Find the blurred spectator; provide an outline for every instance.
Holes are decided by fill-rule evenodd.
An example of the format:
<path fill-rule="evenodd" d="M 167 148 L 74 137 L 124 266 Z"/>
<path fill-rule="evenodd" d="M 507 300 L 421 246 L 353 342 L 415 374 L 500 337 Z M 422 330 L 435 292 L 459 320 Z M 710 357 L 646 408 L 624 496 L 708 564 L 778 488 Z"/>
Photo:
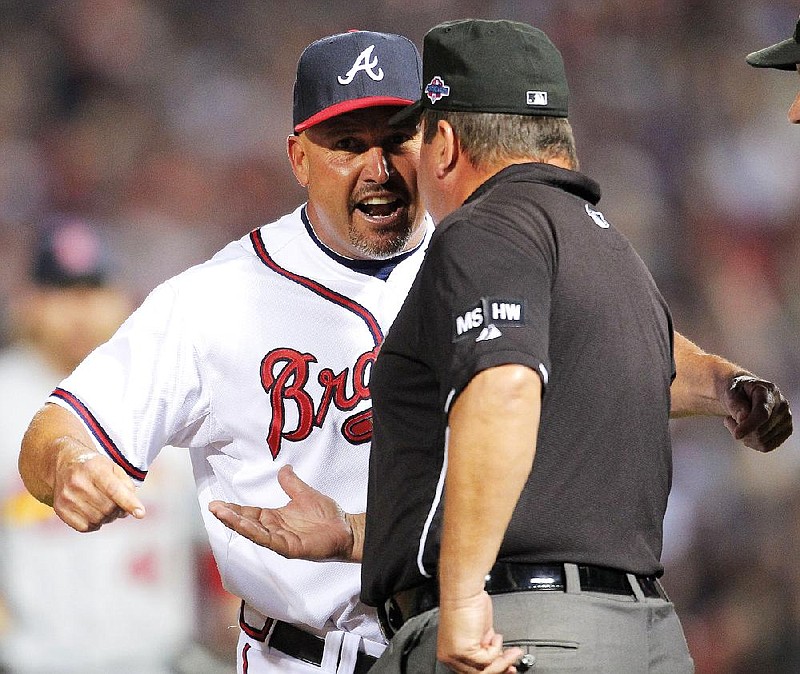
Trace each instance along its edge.
<path fill-rule="evenodd" d="M 145 522 L 123 522 L 120 529 L 81 535 L 64 525 L 49 508 L 38 503 L 25 491 L 16 469 L 21 438 L 30 419 L 54 388 L 95 346 L 109 338 L 133 307 L 125 292 L 115 285 L 110 252 L 94 227 L 80 218 L 58 217 L 47 223 L 36 235 L 29 279 L 15 293 L 10 311 L 14 340 L 0 355 L 0 537 L 0 663 L 14 673 L 156 673 L 172 671 L 173 662 L 189 648 L 196 631 L 193 618 L 195 549 L 194 537 L 200 533 L 190 469 L 182 454 L 165 454 L 141 490 L 150 514 Z M 218 672 L 207 655 L 205 666 L 193 671 Z"/>

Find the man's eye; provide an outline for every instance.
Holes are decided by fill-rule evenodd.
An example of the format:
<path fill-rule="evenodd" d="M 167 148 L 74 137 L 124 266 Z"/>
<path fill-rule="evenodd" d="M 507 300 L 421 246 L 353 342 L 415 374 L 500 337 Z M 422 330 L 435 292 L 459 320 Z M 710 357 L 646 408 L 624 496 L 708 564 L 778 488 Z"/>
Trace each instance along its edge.
<path fill-rule="evenodd" d="M 357 152 L 361 151 L 362 144 L 357 139 L 350 137 L 342 138 L 337 140 L 335 144 L 335 149 L 342 151 L 351 152 Z"/>
<path fill-rule="evenodd" d="M 400 133 L 393 135 L 390 139 L 390 144 L 398 147 L 404 144 L 413 139 L 413 135 L 405 133 Z"/>

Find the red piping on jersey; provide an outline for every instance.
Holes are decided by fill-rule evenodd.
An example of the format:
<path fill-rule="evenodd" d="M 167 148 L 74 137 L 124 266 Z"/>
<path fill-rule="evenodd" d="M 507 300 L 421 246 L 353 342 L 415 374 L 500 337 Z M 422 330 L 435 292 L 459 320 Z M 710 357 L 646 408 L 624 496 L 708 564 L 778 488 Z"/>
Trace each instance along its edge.
<path fill-rule="evenodd" d="M 69 392 L 60 388 L 56 388 L 51 395 L 64 401 L 73 409 L 84 422 L 109 456 L 116 463 L 132 478 L 143 482 L 148 472 L 137 468 L 126 459 L 91 412 L 79 399 Z"/>
<path fill-rule="evenodd" d="M 261 628 L 256 628 L 248 624 L 245 620 L 244 613 L 245 603 L 243 599 L 240 606 L 239 619 L 239 624 L 242 631 L 249 637 L 257 641 L 262 642 L 266 640 L 270 630 L 275 622 L 274 618 L 267 618 L 263 627 Z"/>
<path fill-rule="evenodd" d="M 250 233 L 250 238 L 256 253 L 263 263 L 278 274 L 303 286 L 325 299 L 339 305 L 357 315 L 365 322 L 373 337 L 375 345 L 381 344 L 383 340 L 383 333 L 376 319 L 367 309 L 354 301 L 328 288 L 317 282 L 289 271 L 278 265 L 267 253 L 260 231 L 256 229 Z"/>
<path fill-rule="evenodd" d="M 243 674 L 247 674 L 249 669 L 248 654 L 249 649 L 250 651 L 251 645 L 247 642 L 242 649 L 242 662 Z"/>

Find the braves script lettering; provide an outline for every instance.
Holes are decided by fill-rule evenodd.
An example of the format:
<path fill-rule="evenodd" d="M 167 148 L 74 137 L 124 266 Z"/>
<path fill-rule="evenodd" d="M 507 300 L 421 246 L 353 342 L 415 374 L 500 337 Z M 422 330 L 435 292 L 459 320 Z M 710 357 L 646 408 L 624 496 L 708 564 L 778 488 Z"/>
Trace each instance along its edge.
<path fill-rule="evenodd" d="M 301 441 L 307 438 L 315 427 L 321 427 L 325 421 L 331 405 L 343 411 L 353 410 L 361 402 L 370 398 L 368 383 L 369 373 L 378 353 L 379 345 L 374 349 L 361 355 L 352 368 L 346 368 L 337 374 L 329 368 L 322 368 L 316 378 L 323 391 L 315 411 L 315 401 L 307 389 L 310 372 L 309 364 L 318 362 L 312 354 L 304 354 L 290 348 L 279 348 L 268 353 L 262 361 L 260 372 L 262 386 L 268 395 L 272 413 L 266 442 L 274 459 L 281 451 L 283 441 Z M 345 420 L 341 430 L 344 437 L 355 445 L 372 439 L 371 410 L 365 410 Z M 293 403 L 297 410 L 296 429 L 286 429 L 286 401 Z"/>

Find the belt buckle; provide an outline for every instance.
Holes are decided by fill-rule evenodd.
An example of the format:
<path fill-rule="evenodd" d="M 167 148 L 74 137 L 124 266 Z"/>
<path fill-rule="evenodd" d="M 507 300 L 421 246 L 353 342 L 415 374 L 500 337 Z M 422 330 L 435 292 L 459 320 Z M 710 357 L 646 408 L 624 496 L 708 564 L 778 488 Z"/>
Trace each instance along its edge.
<path fill-rule="evenodd" d="M 393 597 L 389 597 L 385 602 L 377 607 L 377 611 L 380 627 L 384 637 L 389 640 L 397 633 L 404 622 L 402 612 Z"/>
<path fill-rule="evenodd" d="M 528 591 L 566 591 L 566 576 L 563 563 L 533 564 L 499 562 L 495 563 L 485 578 L 485 589 L 489 595 Z"/>
<path fill-rule="evenodd" d="M 665 601 L 669 602 L 670 600 L 658 579 L 653 577 L 638 577 L 637 581 L 639 585 L 646 597 L 655 598 L 659 598 Z"/>
<path fill-rule="evenodd" d="M 389 639 L 398 632 L 405 622 L 414 617 L 438 606 L 438 583 L 434 580 L 430 580 L 415 587 L 397 592 L 379 606 L 377 611 L 380 625 L 385 637 Z"/>

